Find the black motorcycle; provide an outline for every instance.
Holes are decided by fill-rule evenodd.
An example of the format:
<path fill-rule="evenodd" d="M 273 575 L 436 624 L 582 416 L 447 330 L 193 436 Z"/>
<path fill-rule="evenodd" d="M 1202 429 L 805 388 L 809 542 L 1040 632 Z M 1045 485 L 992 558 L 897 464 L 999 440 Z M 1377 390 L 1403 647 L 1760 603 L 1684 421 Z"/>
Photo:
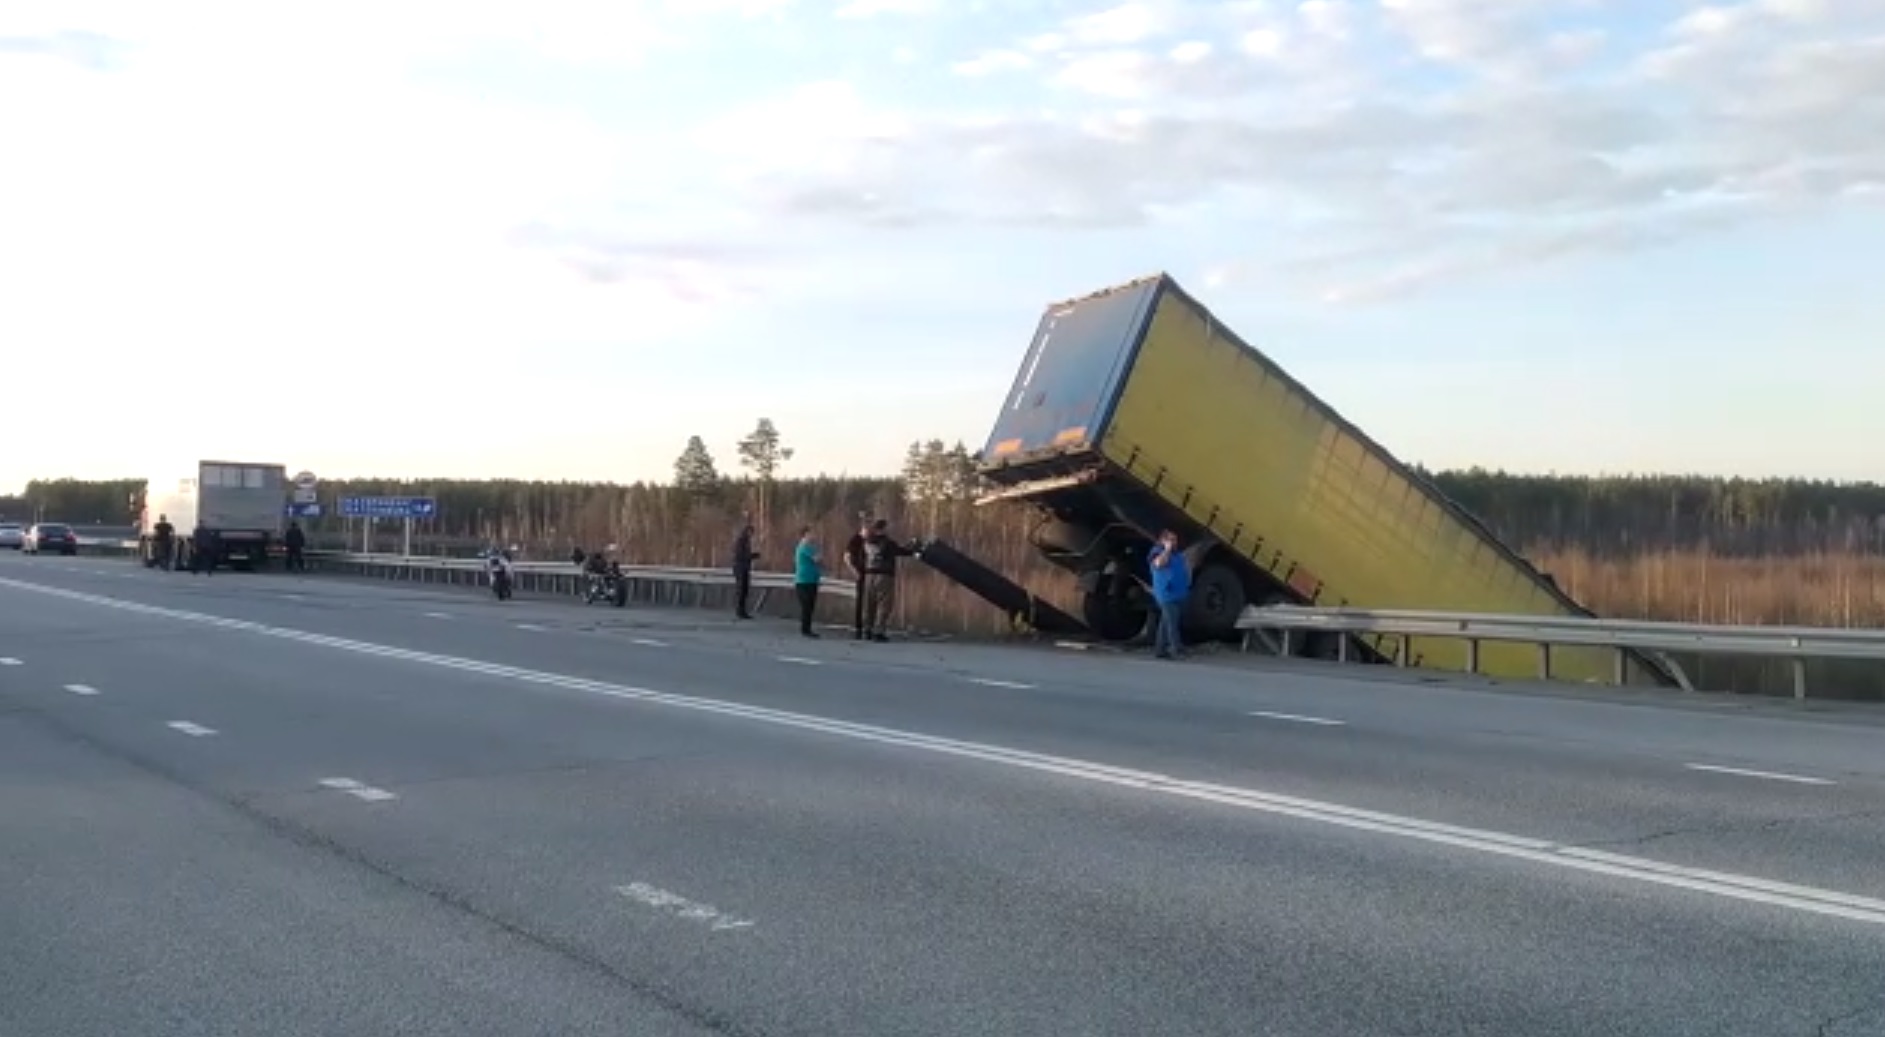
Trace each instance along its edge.
<path fill-rule="evenodd" d="M 627 604 L 628 592 L 627 578 L 618 562 L 610 561 L 605 570 L 599 573 L 589 573 L 586 578 L 584 600 L 585 606 L 605 600 L 619 609 Z"/>

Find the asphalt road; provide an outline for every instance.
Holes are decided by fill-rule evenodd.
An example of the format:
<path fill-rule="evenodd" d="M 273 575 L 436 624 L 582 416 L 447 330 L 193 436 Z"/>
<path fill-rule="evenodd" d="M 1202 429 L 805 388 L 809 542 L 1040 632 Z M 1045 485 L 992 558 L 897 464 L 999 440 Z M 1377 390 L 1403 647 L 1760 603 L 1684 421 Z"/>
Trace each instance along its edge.
<path fill-rule="evenodd" d="M 314 577 L 161 574 L 108 560 L 0 557 L 0 1034 L 179 1034 L 1270 1035 L 1851 1035 L 1885 1033 L 1885 721 L 1861 706 L 1816 711 L 1699 697 L 1469 688 L 1258 663 L 1179 663 L 1014 648 L 804 641 L 785 623 L 734 624 L 704 613 L 608 608 Z"/>

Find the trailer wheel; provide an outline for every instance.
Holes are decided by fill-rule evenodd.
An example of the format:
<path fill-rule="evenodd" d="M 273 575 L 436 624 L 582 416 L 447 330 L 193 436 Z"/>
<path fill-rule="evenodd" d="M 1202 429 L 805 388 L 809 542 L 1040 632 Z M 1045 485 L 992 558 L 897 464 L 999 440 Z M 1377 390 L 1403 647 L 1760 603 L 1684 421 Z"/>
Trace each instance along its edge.
<path fill-rule="evenodd" d="M 1194 579 L 1185 619 L 1199 640 L 1221 640 L 1237 634 L 1236 624 L 1248 601 L 1242 578 L 1228 566 L 1221 564 L 1207 564 L 1202 566 Z"/>
<path fill-rule="evenodd" d="M 1146 628 L 1151 614 L 1142 604 L 1114 592 L 1111 576 L 1103 576 L 1082 598 L 1082 618 L 1090 629 L 1103 640 L 1117 642 L 1130 640 L 1140 635 Z"/>

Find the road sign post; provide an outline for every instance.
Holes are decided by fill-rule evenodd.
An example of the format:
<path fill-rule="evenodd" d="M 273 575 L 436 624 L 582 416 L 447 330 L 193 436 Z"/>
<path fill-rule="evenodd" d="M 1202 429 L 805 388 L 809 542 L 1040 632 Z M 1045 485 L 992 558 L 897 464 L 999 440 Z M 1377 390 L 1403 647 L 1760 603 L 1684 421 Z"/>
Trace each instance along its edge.
<path fill-rule="evenodd" d="M 292 500 L 295 505 L 315 505 L 318 501 L 318 481 L 314 473 L 305 470 L 296 474 L 293 479 Z"/>

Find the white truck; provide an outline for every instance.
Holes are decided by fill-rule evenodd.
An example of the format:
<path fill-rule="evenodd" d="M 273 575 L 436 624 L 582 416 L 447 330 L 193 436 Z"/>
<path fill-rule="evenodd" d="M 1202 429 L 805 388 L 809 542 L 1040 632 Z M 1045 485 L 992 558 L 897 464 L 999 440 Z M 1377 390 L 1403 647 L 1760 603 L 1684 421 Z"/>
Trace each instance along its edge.
<path fill-rule="evenodd" d="M 287 474 L 283 464 L 204 460 L 185 470 L 163 472 L 148 479 L 139 525 L 140 553 L 147 565 L 189 566 L 194 558 L 193 534 L 200 524 L 214 535 L 215 555 L 206 560 L 211 568 L 225 563 L 242 570 L 265 567 L 272 546 L 282 538 L 287 507 Z M 160 557 L 156 542 L 156 525 L 166 519 L 175 531 L 169 558 Z"/>

